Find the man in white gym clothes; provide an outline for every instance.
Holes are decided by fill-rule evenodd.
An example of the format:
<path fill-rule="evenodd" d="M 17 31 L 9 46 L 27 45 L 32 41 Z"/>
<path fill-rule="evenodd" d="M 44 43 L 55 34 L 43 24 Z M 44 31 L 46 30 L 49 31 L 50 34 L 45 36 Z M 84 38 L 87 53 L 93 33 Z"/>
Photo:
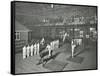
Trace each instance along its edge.
<path fill-rule="evenodd" d="M 67 34 L 67 32 L 66 32 L 63 37 L 63 43 L 65 41 Z"/>
<path fill-rule="evenodd" d="M 72 59 L 74 56 L 74 50 L 76 46 L 73 39 L 72 40 L 71 44 L 72 50 Z"/>
<path fill-rule="evenodd" d="M 23 56 L 23 60 L 24 59 L 26 58 L 26 54 L 27 50 L 26 51 L 26 46 L 25 46 L 21 49 L 23 49 L 23 54 L 22 52 Z"/>
<path fill-rule="evenodd" d="M 30 47 L 31 56 L 33 56 L 34 47 L 32 43 Z"/>
<path fill-rule="evenodd" d="M 46 47 L 49 52 L 48 57 L 52 56 L 51 55 L 51 47 L 48 43 L 47 46 L 48 47 Z"/>
<path fill-rule="evenodd" d="M 38 54 L 37 53 L 37 44 L 35 42 L 34 47 L 34 55 Z"/>
<path fill-rule="evenodd" d="M 39 42 L 37 42 L 37 55 L 39 55 L 39 50 L 40 46 Z"/>
<path fill-rule="evenodd" d="M 27 57 L 29 57 L 30 51 L 30 47 L 28 43 L 27 50 Z"/>
<path fill-rule="evenodd" d="M 43 45 L 45 41 L 43 37 L 40 43 L 41 44 Z"/>

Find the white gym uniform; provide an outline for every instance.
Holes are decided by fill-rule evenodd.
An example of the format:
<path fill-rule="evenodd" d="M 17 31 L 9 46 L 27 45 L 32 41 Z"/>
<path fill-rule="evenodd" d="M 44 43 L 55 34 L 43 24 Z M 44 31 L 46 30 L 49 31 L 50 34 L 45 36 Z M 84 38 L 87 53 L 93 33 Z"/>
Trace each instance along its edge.
<path fill-rule="evenodd" d="M 74 42 L 72 40 L 72 45 L 71 43 L 72 49 L 72 59 L 74 56 L 74 50 L 76 46 Z"/>
<path fill-rule="evenodd" d="M 48 46 L 46 47 L 49 52 L 48 57 L 52 56 L 51 55 L 51 46 L 50 45 L 46 45 Z"/>
<path fill-rule="evenodd" d="M 74 48 L 77 46 L 74 44 L 72 44 L 72 59 L 74 56 Z"/>
<path fill-rule="evenodd" d="M 22 52 L 23 56 L 23 60 L 24 59 L 26 58 L 26 54 L 27 50 L 25 45 L 22 49 L 23 49 L 23 54 Z"/>
<path fill-rule="evenodd" d="M 37 51 L 36 49 L 37 55 L 39 55 L 39 49 L 40 45 L 41 44 L 37 43 Z"/>
<path fill-rule="evenodd" d="M 34 48 L 33 43 L 30 47 L 31 56 L 33 56 L 33 54 Z"/>
<path fill-rule="evenodd" d="M 45 41 L 43 37 L 40 43 L 41 44 L 43 45 Z"/>
<path fill-rule="evenodd" d="M 30 51 L 30 46 L 28 44 L 27 49 L 27 57 L 29 57 Z"/>
<path fill-rule="evenodd" d="M 66 32 L 63 37 L 63 43 L 65 41 L 67 34 Z"/>
<path fill-rule="evenodd" d="M 34 55 L 36 55 L 37 51 L 37 44 L 35 42 L 34 47 Z"/>

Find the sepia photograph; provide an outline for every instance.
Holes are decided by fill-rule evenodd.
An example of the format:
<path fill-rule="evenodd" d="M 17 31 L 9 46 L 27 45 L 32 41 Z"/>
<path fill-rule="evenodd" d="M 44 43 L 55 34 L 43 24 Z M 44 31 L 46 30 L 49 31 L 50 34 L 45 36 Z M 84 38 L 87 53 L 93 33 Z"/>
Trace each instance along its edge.
<path fill-rule="evenodd" d="M 15 50 L 11 50 L 14 51 L 15 74 L 37 73 L 57 72 L 77 71 L 82 70 L 96 70 L 98 66 L 97 64 L 98 42 L 98 21 L 97 6 L 80 5 L 66 4 L 49 3 L 33 2 L 14 1 L 14 23 L 13 27 L 15 27 L 14 30 L 14 42 Z"/>

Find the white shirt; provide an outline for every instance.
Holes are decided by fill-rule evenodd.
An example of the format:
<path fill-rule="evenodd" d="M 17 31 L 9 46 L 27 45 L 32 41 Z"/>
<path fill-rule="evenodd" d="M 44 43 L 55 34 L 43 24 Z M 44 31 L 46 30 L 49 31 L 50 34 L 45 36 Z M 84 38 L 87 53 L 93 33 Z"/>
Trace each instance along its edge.
<path fill-rule="evenodd" d="M 66 38 L 67 34 L 67 33 L 65 33 L 64 35 Z"/>
<path fill-rule="evenodd" d="M 64 41 L 67 35 L 67 33 L 65 33 L 63 37 L 63 41 Z"/>
<path fill-rule="evenodd" d="M 51 49 L 53 49 L 53 43 L 51 41 L 50 46 L 51 44 Z"/>
<path fill-rule="evenodd" d="M 39 43 L 37 43 L 37 48 L 39 48 Z"/>
<path fill-rule="evenodd" d="M 34 45 L 34 49 L 36 49 L 37 45 L 35 43 Z"/>
<path fill-rule="evenodd" d="M 23 53 L 27 52 L 26 51 L 26 46 L 24 46 L 23 49 Z"/>
<path fill-rule="evenodd" d="M 36 48 L 39 52 L 39 43 L 36 44 Z"/>
<path fill-rule="evenodd" d="M 44 38 L 42 38 L 41 43 L 43 43 L 44 42 Z"/>

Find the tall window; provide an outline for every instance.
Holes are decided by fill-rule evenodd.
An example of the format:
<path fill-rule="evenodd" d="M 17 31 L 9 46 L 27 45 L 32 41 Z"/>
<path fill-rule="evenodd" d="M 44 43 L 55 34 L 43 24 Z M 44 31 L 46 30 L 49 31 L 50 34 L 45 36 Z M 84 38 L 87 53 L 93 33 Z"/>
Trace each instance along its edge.
<path fill-rule="evenodd" d="M 20 32 L 15 32 L 15 40 L 20 40 Z"/>

